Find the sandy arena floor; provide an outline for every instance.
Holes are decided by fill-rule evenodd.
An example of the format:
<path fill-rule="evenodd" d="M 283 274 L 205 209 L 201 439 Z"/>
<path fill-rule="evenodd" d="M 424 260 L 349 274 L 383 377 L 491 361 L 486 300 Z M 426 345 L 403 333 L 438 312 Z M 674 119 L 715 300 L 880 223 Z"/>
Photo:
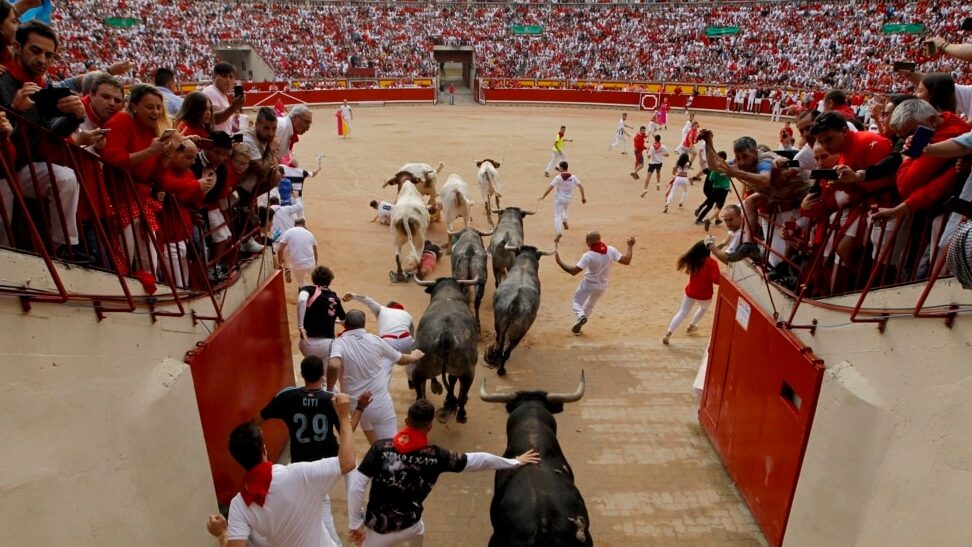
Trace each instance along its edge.
<path fill-rule="evenodd" d="M 558 415 L 559 437 L 590 511 L 592 535 L 599 546 L 693 545 L 765 545 L 762 535 L 698 424 L 692 382 L 710 331 L 712 309 L 697 333 L 686 335 L 683 326 L 667 347 L 660 340 L 680 301 L 687 276 L 675 270 L 675 259 L 705 233 L 693 223 L 692 210 L 703 200 L 701 184 L 692 185 L 684 207 L 662 215 L 664 195 L 685 115 L 673 112 L 662 140 L 674 154 L 664 166 L 662 192 L 652 184 L 647 198 L 639 199 L 643 182 L 630 179 L 633 156 L 609 151 L 620 110 L 466 105 L 356 107 L 351 139 L 337 137 L 332 108 L 316 109 L 313 129 L 296 145 L 297 157 L 309 168 L 321 152 L 327 155 L 321 175 L 308 183 L 305 198 L 307 222 L 319 241 L 321 262 L 336 271 L 335 290 L 367 294 L 382 302 L 393 299 L 404 303 L 418 320 L 429 299 L 415 284 L 391 285 L 387 273 L 394 265 L 388 226 L 372 224 L 369 199 L 395 200 L 394 188 L 381 189 L 383 182 L 405 162 L 445 163 L 439 186 L 453 172 L 469 181 L 475 201 L 480 201 L 474 161 L 487 157 L 504 160 L 500 171 L 504 205 L 534 208 L 549 180 L 542 175 L 559 125 L 566 124 L 571 171 L 581 179 L 589 201 L 584 206 L 576 193 L 570 212 L 570 227 L 559 247 L 566 262 L 576 261 L 584 251 L 584 232 L 598 229 L 607 243 L 623 250 L 626 236 L 637 237 L 632 265 L 612 267 L 610 287 L 580 337 L 571 336 L 571 298 L 579 280 L 562 272 L 551 257 L 541 260 L 542 303 L 535 325 L 508 362 L 509 375 L 502 379 L 482 365 L 482 350 L 492 338 L 492 278 L 483 301 L 483 334 L 474 392 L 485 377 L 493 390 L 541 389 L 572 392 L 583 369 L 589 379 L 585 397 Z M 425 505 L 426 546 L 486 545 L 491 532 L 489 508 L 493 490 L 493 473 L 443 476 Z M 470 399 L 468 424 L 435 425 L 431 440 L 452 450 L 504 452 L 506 414 L 502 405 L 487 405 L 474 396 Z M 719 149 L 731 149 L 731 139 L 746 134 L 775 147 L 779 124 L 700 113 L 701 126 L 714 129 Z M 524 224 L 527 243 L 552 249 L 553 198 L 549 196 Z M 391 388 L 400 422 L 415 396 L 407 388 L 403 370 L 397 370 Z M 334 508 L 339 530 L 347 530 L 345 494 L 334 491 Z M 428 238 L 442 244 L 446 239 L 444 224 L 433 224 Z M 629 111 L 629 125 L 646 124 L 647 114 Z M 474 212 L 474 227 L 489 229 L 480 206 Z M 449 259 L 444 256 L 435 274 L 449 276 Z M 358 456 L 367 448 L 364 436 L 359 433 Z M 712 228 L 719 241 L 726 235 L 721 226 Z"/>

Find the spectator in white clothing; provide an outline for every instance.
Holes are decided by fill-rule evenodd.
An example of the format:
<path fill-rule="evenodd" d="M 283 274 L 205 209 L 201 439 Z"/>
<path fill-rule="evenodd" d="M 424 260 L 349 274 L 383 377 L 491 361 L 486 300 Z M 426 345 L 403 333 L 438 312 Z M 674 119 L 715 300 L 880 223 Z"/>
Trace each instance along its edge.
<path fill-rule="evenodd" d="M 284 233 L 279 240 L 278 261 L 278 267 L 283 267 L 286 272 L 288 262 L 299 288 L 303 287 L 305 278 L 316 266 L 318 262 L 318 247 L 316 239 L 310 231 L 305 228 L 305 219 L 299 218 L 294 222 L 295 226 Z"/>
<path fill-rule="evenodd" d="M 586 324 L 595 304 L 608 288 L 608 278 L 611 265 L 615 262 L 625 265 L 630 264 L 636 239 L 632 236 L 627 239 L 627 250 L 624 255 L 617 249 L 602 242 L 599 232 L 591 231 L 586 236 L 586 243 L 589 249 L 574 266 L 564 263 L 556 250 L 554 256 L 557 263 L 564 271 L 572 275 L 584 272 L 584 278 L 575 292 L 572 307 L 577 320 L 571 330 L 574 335 L 580 335 L 582 327 Z"/>
<path fill-rule="evenodd" d="M 277 125 L 275 141 L 277 154 L 281 159 L 281 163 L 285 165 L 289 165 L 294 145 L 299 141 L 299 136 L 303 135 L 310 129 L 313 119 L 313 115 L 309 108 L 303 105 L 295 105 L 286 116 L 277 119 Z"/>
<path fill-rule="evenodd" d="M 214 65 L 213 83 L 201 90 L 211 101 L 213 110 L 213 130 L 226 132 L 233 135 L 245 128 L 240 128 L 239 114 L 244 104 L 244 95 L 235 93 L 234 87 L 236 83 L 236 69 L 232 64 L 221 62 Z"/>
<path fill-rule="evenodd" d="M 351 293 L 347 293 L 341 298 L 345 303 L 355 300 L 361 302 L 371 310 L 378 322 L 378 336 L 399 352 L 406 353 L 410 351 L 414 343 L 413 333 L 414 329 L 414 321 L 412 315 L 406 311 L 403 305 L 393 300 L 384 306 L 368 296 Z M 390 381 L 393 368 L 395 363 L 385 359 L 384 367 Z M 408 373 L 410 390 L 412 387 L 411 376 L 415 365 L 408 365 L 406 368 Z"/>

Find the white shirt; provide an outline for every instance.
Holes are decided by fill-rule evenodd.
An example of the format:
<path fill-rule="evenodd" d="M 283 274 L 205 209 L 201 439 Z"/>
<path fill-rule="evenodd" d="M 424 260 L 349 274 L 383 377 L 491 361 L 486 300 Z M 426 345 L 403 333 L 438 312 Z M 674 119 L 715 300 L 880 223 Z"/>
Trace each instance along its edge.
<path fill-rule="evenodd" d="M 394 204 L 384 201 L 379 201 L 378 205 L 377 210 L 378 221 L 384 224 L 390 224 L 391 217 L 393 210 Z"/>
<path fill-rule="evenodd" d="M 230 107 L 231 103 L 228 97 L 212 84 L 203 88 L 202 93 L 208 97 L 212 104 L 212 109 L 214 114 L 222 111 Z M 234 113 L 231 117 L 219 124 L 214 124 L 213 131 L 223 131 L 231 135 L 240 131 L 239 117 L 239 113 Z"/>
<path fill-rule="evenodd" d="M 692 121 L 686 121 L 686 122 L 682 129 L 681 134 L 681 141 L 679 142 L 684 142 L 692 126 Z"/>
<path fill-rule="evenodd" d="M 727 245 L 724 250 L 726 254 L 731 254 L 737 250 L 741 243 L 741 237 L 742 233 L 741 229 L 736 231 L 729 231 L 728 234 L 730 239 Z"/>
<path fill-rule="evenodd" d="M 626 124 L 626 120 L 622 118 L 619 122 L 617 130 L 617 135 L 621 135 L 625 132 Z"/>
<path fill-rule="evenodd" d="M 294 205 L 284 206 L 277 205 L 270 208 L 274 210 L 274 217 L 271 230 L 271 235 L 272 239 L 277 240 L 285 233 L 289 230 L 294 227 L 294 221 L 303 214 L 303 210 L 302 201 L 298 198 Z"/>
<path fill-rule="evenodd" d="M 957 107 L 957 111 L 961 114 L 966 114 L 964 115 L 972 120 L 972 85 L 955 85 L 955 91 Z"/>
<path fill-rule="evenodd" d="M 334 483 L 342 476 L 338 457 L 309 462 L 293 463 L 287 466 L 273 465 L 270 488 L 263 506 L 253 503 L 247 506 L 239 493 L 233 498 L 230 505 L 228 523 L 228 539 L 233 540 L 248 540 L 251 530 L 268 539 L 268 544 L 292 547 L 333 547 L 334 545 L 324 527 L 321 499 L 330 491 Z"/>
<path fill-rule="evenodd" d="M 376 316 L 378 324 L 378 332 L 379 336 L 386 335 L 399 335 L 405 332 L 409 332 L 413 323 L 413 317 L 407 311 L 383 306 L 369 297 L 361 295 L 353 295 L 353 299 L 364 303 L 372 312 Z"/>
<path fill-rule="evenodd" d="M 655 148 L 653 143 L 647 147 L 648 163 L 651 164 L 658 164 L 663 163 L 663 157 L 667 156 L 669 152 L 666 146 L 662 144 L 657 150 Z"/>
<path fill-rule="evenodd" d="M 352 121 L 352 110 L 349 104 L 343 104 L 339 109 L 344 120 L 348 122 Z"/>
<path fill-rule="evenodd" d="M 316 240 L 312 233 L 303 227 L 296 226 L 284 232 L 279 241 L 280 244 L 286 244 L 291 261 L 292 267 L 302 269 L 312 269 L 316 264 L 314 249 L 317 244 Z"/>
<path fill-rule="evenodd" d="M 277 127 L 275 137 L 275 145 L 278 157 L 284 157 L 290 154 L 290 142 L 293 135 L 293 127 L 291 118 L 288 116 L 277 118 Z"/>
<path fill-rule="evenodd" d="M 809 144 L 805 144 L 795 156 L 794 159 L 799 162 L 800 169 L 805 170 L 812 170 L 817 168 L 817 164 L 812 149 Z"/>
<path fill-rule="evenodd" d="M 379 395 L 387 393 L 388 379 L 382 366 L 382 360 L 387 359 L 394 363 L 401 359 L 401 354 L 380 338 L 362 329 L 355 329 L 345 332 L 333 342 L 330 352 L 330 358 L 338 357 L 342 359 L 343 373 L 341 380 L 341 390 L 353 398 L 358 398 L 364 391 L 371 391 L 375 400 Z"/>
<path fill-rule="evenodd" d="M 608 283 L 609 270 L 612 263 L 619 261 L 622 257 L 621 252 L 612 246 L 608 246 L 607 253 L 601 254 L 590 250 L 584 253 L 576 266 L 581 269 L 585 270 L 584 279 L 590 283 L 601 285 Z"/>
<path fill-rule="evenodd" d="M 560 175 L 558 175 L 551 181 L 550 186 L 556 189 L 556 199 L 570 201 L 574 190 L 580 183 L 576 176 L 572 175 L 566 180 Z"/>

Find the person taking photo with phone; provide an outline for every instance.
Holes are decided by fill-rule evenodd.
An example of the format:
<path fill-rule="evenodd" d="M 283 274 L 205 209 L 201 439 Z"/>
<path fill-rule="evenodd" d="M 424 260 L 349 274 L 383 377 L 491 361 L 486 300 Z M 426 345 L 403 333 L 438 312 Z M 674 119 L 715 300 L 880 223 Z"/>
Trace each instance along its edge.
<path fill-rule="evenodd" d="M 244 105 L 244 96 L 242 85 L 237 85 L 237 78 L 236 69 L 232 64 L 221 62 L 214 66 L 213 84 L 203 88 L 202 93 L 208 97 L 212 104 L 212 122 L 214 131 L 223 131 L 229 134 L 234 134 L 245 128 L 241 127 L 240 120 L 240 113 Z"/>

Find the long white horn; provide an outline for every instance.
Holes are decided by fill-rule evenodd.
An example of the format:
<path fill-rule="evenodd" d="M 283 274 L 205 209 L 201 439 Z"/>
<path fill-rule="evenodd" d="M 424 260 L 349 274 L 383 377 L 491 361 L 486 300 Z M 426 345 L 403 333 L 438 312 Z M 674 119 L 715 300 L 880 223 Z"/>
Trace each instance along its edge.
<path fill-rule="evenodd" d="M 433 280 L 420 280 L 417 276 L 413 276 L 413 279 L 416 284 L 420 286 L 426 287 L 430 287 L 435 285 L 437 281 Z"/>
<path fill-rule="evenodd" d="M 551 402 L 569 403 L 578 401 L 584 394 L 586 386 L 586 379 L 584 371 L 582 370 L 580 381 L 576 390 L 570 394 L 548 394 L 547 400 Z"/>
<path fill-rule="evenodd" d="M 487 232 L 483 232 L 475 228 L 473 228 L 480 236 L 485 237 L 492 236 L 495 231 L 495 228 Z"/>
<path fill-rule="evenodd" d="M 484 378 L 481 387 L 479 396 L 484 402 L 495 403 L 507 403 L 513 400 L 515 396 L 514 394 L 489 394 L 486 387 L 486 378 Z"/>
<path fill-rule="evenodd" d="M 456 280 L 457 282 L 460 286 L 464 286 L 475 285 L 479 283 L 479 278 L 477 275 L 476 277 L 470 280 Z"/>
<path fill-rule="evenodd" d="M 517 251 L 521 248 L 518 246 L 513 246 L 508 243 L 504 245 L 504 249 L 510 251 Z"/>

